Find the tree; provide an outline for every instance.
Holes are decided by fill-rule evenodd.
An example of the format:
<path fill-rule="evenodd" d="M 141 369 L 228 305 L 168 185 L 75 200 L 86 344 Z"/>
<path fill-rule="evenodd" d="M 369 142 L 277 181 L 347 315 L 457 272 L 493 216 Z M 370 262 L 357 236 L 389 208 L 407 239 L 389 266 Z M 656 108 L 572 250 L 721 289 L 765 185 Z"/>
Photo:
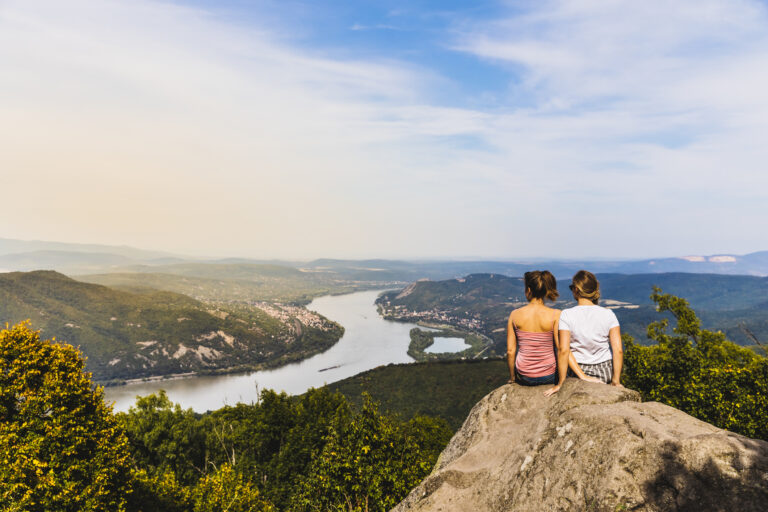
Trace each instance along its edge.
<path fill-rule="evenodd" d="M 635 344 L 630 336 L 625 336 L 625 363 L 624 383 L 629 387 L 638 390 L 644 400 L 658 401 L 677 408 L 707 422 L 752 437 L 768 439 L 768 360 L 747 349 L 728 341 L 723 333 L 701 329 L 700 321 L 685 299 L 662 293 L 659 288 L 655 288 L 651 298 L 656 303 L 658 312 L 671 312 L 677 323 L 670 334 L 668 319 L 663 319 L 648 325 L 648 337 L 657 344 L 645 347 Z"/>
<path fill-rule="evenodd" d="M 145 469 L 152 475 L 161 475 L 170 470 L 182 485 L 194 484 L 207 471 L 206 458 L 206 436 L 191 408 L 183 411 L 179 405 L 171 402 L 163 389 L 157 393 L 138 398 L 135 405 L 130 408 L 128 412 L 118 414 L 120 424 L 128 436 L 134 461 L 138 467 Z"/>
<path fill-rule="evenodd" d="M 312 462 L 308 474 L 293 497 L 291 510 L 304 511 L 384 511 L 392 508 L 431 471 L 439 453 L 436 447 L 445 444 L 451 436 L 451 431 L 443 421 L 420 418 L 404 424 L 380 414 L 376 405 L 366 394 L 362 410 L 348 422 L 340 421 L 333 427 L 323 450 Z"/>
<path fill-rule="evenodd" d="M 311 389 L 298 398 L 268 390 L 262 392 L 258 404 L 228 406 L 203 416 L 201 420 L 208 437 L 207 442 L 210 461 L 215 464 L 227 463 L 235 470 L 257 483 L 264 496 L 281 509 L 287 507 L 290 496 L 306 473 L 312 460 L 323 448 L 331 424 L 335 418 L 349 418 L 349 407 L 343 395 L 322 389 Z"/>
<path fill-rule="evenodd" d="M 276 509 L 267 501 L 261 498 L 257 489 L 253 484 L 244 479 L 242 475 L 231 468 L 228 464 L 224 464 L 217 471 L 202 478 L 193 491 L 193 512 L 272 512 Z"/>
<path fill-rule="evenodd" d="M 189 512 L 192 508 L 191 494 L 190 489 L 180 484 L 171 470 L 155 471 L 151 474 L 143 469 L 133 470 L 131 483 L 132 491 L 128 496 L 127 508 L 128 512 Z"/>
<path fill-rule="evenodd" d="M 129 488 L 128 442 L 103 399 L 103 389 L 93 386 L 90 373 L 84 373 L 84 358 L 72 346 L 41 339 L 39 331 L 30 330 L 26 322 L 0 331 L 0 511 L 121 511 L 125 509 L 125 497 Z"/>

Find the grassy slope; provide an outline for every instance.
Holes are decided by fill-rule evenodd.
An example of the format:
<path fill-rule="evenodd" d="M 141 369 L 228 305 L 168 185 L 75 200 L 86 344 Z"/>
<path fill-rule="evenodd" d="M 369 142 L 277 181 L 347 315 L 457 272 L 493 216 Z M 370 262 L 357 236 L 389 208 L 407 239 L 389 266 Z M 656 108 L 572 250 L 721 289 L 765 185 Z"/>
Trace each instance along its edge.
<path fill-rule="evenodd" d="M 218 309 L 181 294 L 154 290 L 134 293 L 76 281 L 54 271 L 0 273 L 0 320 L 11 323 L 31 319 L 33 328 L 41 328 L 45 337 L 53 337 L 80 347 L 88 358 L 88 369 L 100 380 L 117 379 L 260 364 L 273 364 L 284 359 L 293 359 L 326 348 L 335 342 L 341 334 L 341 328 L 326 321 L 325 330 L 302 326 L 302 335 L 296 339 L 294 322 L 285 323 L 257 309 L 241 309 L 237 312 Z"/>
<path fill-rule="evenodd" d="M 505 361 L 497 359 L 486 360 L 450 361 L 404 364 L 383 366 L 328 385 L 329 390 L 341 392 L 358 407 L 362 402 L 361 393 L 366 392 L 375 400 L 381 403 L 382 410 L 402 415 L 406 419 L 420 414 L 445 418 L 454 430 L 459 428 L 473 406 L 487 393 L 505 383 L 509 378 L 509 372 Z"/>

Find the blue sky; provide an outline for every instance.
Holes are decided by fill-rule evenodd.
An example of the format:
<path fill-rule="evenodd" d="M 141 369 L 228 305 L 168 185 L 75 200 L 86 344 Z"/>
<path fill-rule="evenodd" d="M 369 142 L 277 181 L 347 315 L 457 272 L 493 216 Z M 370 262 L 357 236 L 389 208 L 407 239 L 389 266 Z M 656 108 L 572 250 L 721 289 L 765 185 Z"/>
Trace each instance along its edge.
<path fill-rule="evenodd" d="M 202 255 L 301 258 L 322 257 L 493 258 L 550 257 L 633 257 L 748 252 L 768 248 L 762 233 L 767 222 L 768 94 L 768 8 L 759 0 L 656 0 L 422 1 L 400 2 L 136 0 L 7 0 L 0 3 L 0 142 L 0 187 L 25 192 L 8 196 L 0 207 L 0 235 L 7 237 L 124 244 Z"/>
<path fill-rule="evenodd" d="M 433 90 L 432 101 L 448 106 L 496 107 L 515 79 L 513 66 L 505 66 L 455 50 L 451 46 L 459 40 L 462 30 L 471 25 L 492 22 L 513 11 L 514 6 L 496 1 L 364 1 L 262 1 L 178 2 L 182 5 L 194 5 L 207 10 L 228 23 L 271 27 L 290 44 L 300 46 L 315 55 L 328 58 L 394 60 L 437 73 L 446 80 L 443 88 Z"/>

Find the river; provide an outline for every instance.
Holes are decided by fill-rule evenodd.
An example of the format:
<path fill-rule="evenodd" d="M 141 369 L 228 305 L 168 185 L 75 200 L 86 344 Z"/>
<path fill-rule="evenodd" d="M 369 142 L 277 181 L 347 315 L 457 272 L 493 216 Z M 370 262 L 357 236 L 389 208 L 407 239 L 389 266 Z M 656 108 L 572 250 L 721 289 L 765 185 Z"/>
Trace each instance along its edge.
<path fill-rule="evenodd" d="M 267 388 L 292 394 L 301 394 L 311 387 L 317 387 L 349 377 L 381 365 L 413 362 L 407 351 L 410 340 L 409 331 L 416 325 L 384 320 L 378 314 L 374 302 L 380 291 L 366 291 L 343 295 L 318 297 L 306 307 L 344 326 L 345 332 L 342 338 L 330 349 L 305 360 L 275 369 L 242 374 L 211 376 L 198 376 L 169 380 L 137 383 L 105 389 L 105 401 L 114 403 L 115 411 L 126 411 L 135 401 L 136 395 L 145 395 L 164 389 L 172 401 L 199 412 L 217 409 L 225 405 L 233 405 L 239 402 L 250 403 L 256 401 L 259 390 Z"/>

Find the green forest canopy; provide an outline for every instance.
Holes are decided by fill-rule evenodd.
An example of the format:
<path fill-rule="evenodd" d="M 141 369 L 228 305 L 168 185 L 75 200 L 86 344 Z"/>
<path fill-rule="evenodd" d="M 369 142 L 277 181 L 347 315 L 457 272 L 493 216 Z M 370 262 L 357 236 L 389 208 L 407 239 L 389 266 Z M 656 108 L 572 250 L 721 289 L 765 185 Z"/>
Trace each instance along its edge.
<path fill-rule="evenodd" d="M 506 380 L 502 361 L 387 366 L 334 385 L 354 398 L 353 402 L 328 388 L 314 389 L 297 398 L 264 390 L 257 404 L 240 404 L 201 415 L 172 404 L 164 393 L 142 397 L 127 413 L 114 414 L 104 405 L 101 388 L 93 389 L 79 354 L 71 347 L 46 340 L 23 324 L 0 332 L 0 461 L 0 512 L 41 510 L 220 511 L 225 502 L 230 510 L 388 510 L 428 473 L 456 427 L 456 421 L 479 397 Z M 685 300 L 655 290 L 652 298 L 660 312 L 671 312 L 674 325 L 666 317 L 648 326 L 648 335 L 656 344 L 642 347 L 626 336 L 626 386 L 639 390 L 644 399 L 659 400 L 725 429 L 768 440 L 768 359 L 727 341 L 722 333 L 701 329 L 699 319 Z M 359 391 L 380 388 L 390 397 L 383 413 L 372 399 Z M 458 403 L 457 408 L 432 406 L 453 401 Z M 421 415 L 425 410 L 441 418 Z"/>

